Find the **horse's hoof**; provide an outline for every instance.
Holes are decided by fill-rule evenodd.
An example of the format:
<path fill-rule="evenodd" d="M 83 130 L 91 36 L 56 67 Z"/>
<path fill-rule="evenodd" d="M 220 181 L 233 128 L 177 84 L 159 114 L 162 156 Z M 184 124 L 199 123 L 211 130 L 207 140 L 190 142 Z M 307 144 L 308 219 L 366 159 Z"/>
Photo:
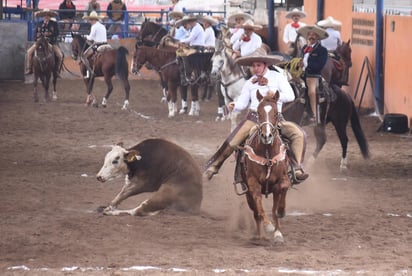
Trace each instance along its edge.
<path fill-rule="evenodd" d="M 265 232 L 267 233 L 271 233 L 275 231 L 275 228 L 272 223 L 266 223 L 268 224 L 264 225 Z"/>
<path fill-rule="evenodd" d="M 284 239 L 282 233 L 278 230 L 276 230 L 274 234 L 273 241 L 274 244 L 282 244 L 284 243 Z"/>
<path fill-rule="evenodd" d="M 56 101 L 58 99 L 57 94 L 56 92 L 53 92 L 52 99 L 54 101 Z"/>

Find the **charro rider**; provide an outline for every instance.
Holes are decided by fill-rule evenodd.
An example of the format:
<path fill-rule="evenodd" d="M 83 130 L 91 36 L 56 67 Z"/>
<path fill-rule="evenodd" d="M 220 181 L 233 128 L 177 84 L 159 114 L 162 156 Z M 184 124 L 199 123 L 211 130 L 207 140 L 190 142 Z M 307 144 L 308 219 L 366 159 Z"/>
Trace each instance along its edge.
<path fill-rule="evenodd" d="M 98 15 L 96 11 L 92 11 L 89 16 L 84 16 L 83 19 L 87 19 L 91 26 L 90 34 L 85 37 L 91 44 L 85 51 L 83 55 L 83 60 L 88 70 L 87 73 L 88 74 L 93 71 L 90 64 L 90 60 L 93 55 L 97 52 L 97 48 L 102 45 L 107 44 L 107 34 L 106 27 L 99 21 L 104 17 Z"/>
<path fill-rule="evenodd" d="M 59 75 L 63 62 L 63 58 L 64 56 L 62 52 L 57 43 L 57 39 L 59 34 L 59 30 L 57 22 L 55 20 L 57 13 L 48 9 L 44 9 L 44 10 L 36 12 L 34 16 L 38 18 L 43 17 L 43 21 L 39 22 L 35 30 L 35 36 L 36 40 L 43 36 L 47 38 L 49 42 L 52 46 L 54 52 L 57 58 L 57 70 Z M 36 46 L 34 43 L 27 51 L 26 68 L 25 74 L 27 75 L 33 73 L 32 68 L 32 62 L 33 56 Z"/>
<path fill-rule="evenodd" d="M 303 47 L 302 51 L 303 60 L 302 58 L 301 66 L 303 66 L 305 72 L 304 76 L 308 92 L 312 114 L 309 119 L 309 123 L 316 123 L 318 120 L 317 115 L 317 104 L 316 93 L 321 77 L 321 72 L 328 59 L 328 53 L 325 47 L 320 44 L 320 40 L 324 39 L 328 37 L 328 35 L 325 30 L 315 25 L 309 26 L 308 25 L 298 29 L 299 34 L 306 38 L 309 43 Z"/>
<path fill-rule="evenodd" d="M 293 9 L 293 10 L 287 13 L 285 17 L 288 19 L 292 19 L 292 22 L 286 24 L 284 29 L 283 36 L 283 40 L 287 45 L 287 54 L 290 55 L 292 54 L 296 45 L 295 45 L 298 33 L 297 32 L 298 29 L 306 25 L 305 23 L 299 21 L 302 19 L 306 17 L 306 13 L 303 12 L 298 9 Z"/>
<path fill-rule="evenodd" d="M 282 61 L 278 56 L 269 55 L 261 48 L 248 56 L 239 58 L 235 61 L 240 65 L 252 67 L 254 74 L 244 85 L 242 89 L 241 96 L 234 102 L 229 103 L 228 108 L 232 110 L 242 111 L 249 106 L 249 111 L 246 117 L 231 133 L 213 156 L 207 162 L 205 174 L 209 180 L 217 173 L 224 162 L 235 150 L 239 149 L 249 135 L 250 131 L 257 123 L 257 119 L 256 109 L 259 103 L 256 94 L 257 89 L 264 96 L 270 93 L 274 93 L 279 90 L 280 97 L 278 103 L 278 111 L 281 112 L 283 103 L 289 102 L 295 99 L 294 93 L 290 85 L 284 75 L 278 72 L 268 69 L 268 67 Z M 299 126 L 292 122 L 280 120 L 278 125 L 281 130 L 282 135 L 286 137 L 291 142 L 290 146 L 294 156 L 295 170 L 295 176 L 298 181 L 304 181 L 309 175 L 303 171 L 302 164 L 306 147 L 306 137 L 305 133 Z M 239 183 L 237 176 L 234 184 Z"/>

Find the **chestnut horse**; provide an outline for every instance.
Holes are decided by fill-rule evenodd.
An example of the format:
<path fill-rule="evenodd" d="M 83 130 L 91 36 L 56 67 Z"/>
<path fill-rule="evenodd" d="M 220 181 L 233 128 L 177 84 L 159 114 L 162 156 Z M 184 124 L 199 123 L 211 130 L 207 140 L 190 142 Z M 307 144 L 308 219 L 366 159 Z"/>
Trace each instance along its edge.
<path fill-rule="evenodd" d="M 87 50 L 88 45 L 85 38 L 81 35 L 72 33 L 72 57 L 75 61 L 80 56 L 80 70 L 84 78 L 87 89 L 87 94 L 86 105 L 92 105 L 97 107 L 97 102 L 96 98 L 92 93 L 95 77 L 103 77 L 107 87 L 107 91 L 102 101 L 102 106 L 106 107 L 108 100 L 113 89 L 112 78 L 115 74 L 123 85 L 125 92 L 125 99 L 122 108 L 123 110 L 128 108 L 129 104 L 129 99 L 130 85 L 128 79 L 128 64 L 126 56 L 128 54 L 128 50 L 122 46 L 117 49 L 106 49 L 100 52 L 98 51 L 91 59 L 90 66 L 94 71 L 87 75 L 88 71 L 83 59 L 83 53 L 86 48 Z"/>
<path fill-rule="evenodd" d="M 34 101 L 37 102 L 39 101 L 38 94 L 38 87 L 37 89 L 38 80 L 40 77 L 45 94 L 45 100 L 46 102 L 50 101 L 49 94 L 50 77 L 53 76 L 53 100 L 57 99 L 56 85 L 57 81 L 57 64 L 55 55 L 51 45 L 48 42 L 47 38 L 41 36 L 35 43 L 36 47 L 34 52 L 33 61 L 33 67 L 34 83 L 33 81 L 34 89 Z"/>
<path fill-rule="evenodd" d="M 350 39 L 346 42 L 342 42 L 336 49 L 333 54 L 337 56 L 339 60 L 333 57 L 329 56 L 327 62 L 323 68 L 321 74 L 326 81 L 331 84 L 335 84 L 341 87 L 343 85 L 348 85 L 349 68 L 352 66 L 351 53 L 352 51 L 350 45 Z"/>
<path fill-rule="evenodd" d="M 283 236 L 280 230 L 280 224 L 279 219 L 285 216 L 286 198 L 287 192 L 291 184 L 288 175 L 289 160 L 287 156 L 286 147 L 282 140 L 277 126 L 278 122 L 278 117 L 277 102 L 279 98 L 279 91 L 272 96 L 262 96 L 257 90 L 256 95 L 260 102 L 257 109 L 258 117 L 258 124 L 256 129 L 246 142 L 244 150 L 246 155 L 243 173 L 244 182 L 247 186 L 246 197 L 249 208 L 253 211 L 253 215 L 256 223 L 256 232 L 258 240 L 262 238 L 261 229 L 262 223 L 266 233 L 272 235 L 273 242 L 283 242 Z M 270 193 L 273 197 L 272 216 L 275 227 L 265 213 L 262 202 L 262 195 L 268 196 Z"/>
<path fill-rule="evenodd" d="M 182 86 L 181 81 L 179 68 L 176 59 L 176 51 L 169 49 L 159 49 L 147 46 L 136 44 L 135 50 L 133 54 L 132 65 L 132 73 L 137 74 L 145 63 L 149 63 L 151 68 L 159 73 L 161 79 L 168 86 L 162 85 L 168 89 L 164 91 L 168 105 L 168 111 L 169 109 L 168 117 L 174 117 L 177 113 L 177 92 L 178 86 L 182 90 L 187 93 L 187 86 Z"/>

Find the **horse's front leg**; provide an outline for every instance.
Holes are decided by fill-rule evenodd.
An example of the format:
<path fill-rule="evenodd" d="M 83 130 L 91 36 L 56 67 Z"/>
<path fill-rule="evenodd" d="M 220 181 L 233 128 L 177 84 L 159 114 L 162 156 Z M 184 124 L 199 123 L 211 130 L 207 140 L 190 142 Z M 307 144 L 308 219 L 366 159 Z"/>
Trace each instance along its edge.
<path fill-rule="evenodd" d="M 57 73 L 55 72 L 53 72 L 53 85 L 52 100 L 57 100 L 57 92 L 56 88 L 57 80 Z"/>
<path fill-rule="evenodd" d="M 129 105 L 129 100 L 130 88 L 130 84 L 128 80 L 129 79 L 124 79 L 126 80 L 122 80 L 123 85 L 125 90 L 125 98 L 124 103 L 122 107 L 122 110 L 127 110 L 127 109 Z"/>
<path fill-rule="evenodd" d="M 38 102 L 39 101 L 38 92 L 38 81 L 39 79 L 37 74 L 35 72 L 34 76 L 33 83 L 34 88 L 33 95 L 34 102 Z"/>
<path fill-rule="evenodd" d="M 170 81 L 168 85 L 169 89 L 167 95 L 166 93 L 166 97 L 168 104 L 168 113 L 169 111 L 168 117 L 170 118 L 176 116 L 177 112 L 177 91 L 178 87 L 177 83 L 174 83 Z"/>
<path fill-rule="evenodd" d="M 50 101 L 49 92 L 50 80 L 51 76 L 49 73 L 48 75 L 43 77 L 42 80 L 44 91 L 45 102 L 49 102 Z"/>
<path fill-rule="evenodd" d="M 314 133 L 316 140 L 316 147 L 312 155 L 312 158 L 315 160 L 326 142 L 326 135 L 325 126 L 324 124 L 320 124 L 315 126 L 314 127 Z"/>
<path fill-rule="evenodd" d="M 200 112 L 200 107 L 198 97 L 198 93 L 199 85 L 195 84 L 196 85 L 191 85 L 191 95 L 192 99 L 191 106 L 190 110 L 188 114 L 190 116 L 199 116 Z"/>
<path fill-rule="evenodd" d="M 286 198 L 287 188 L 281 188 L 280 190 L 278 189 L 274 191 L 273 196 L 273 201 L 272 214 L 273 220 L 275 224 L 275 231 L 273 235 L 273 241 L 276 243 L 283 243 L 284 241 L 283 235 L 280 230 L 280 223 L 279 219 L 285 216 Z"/>

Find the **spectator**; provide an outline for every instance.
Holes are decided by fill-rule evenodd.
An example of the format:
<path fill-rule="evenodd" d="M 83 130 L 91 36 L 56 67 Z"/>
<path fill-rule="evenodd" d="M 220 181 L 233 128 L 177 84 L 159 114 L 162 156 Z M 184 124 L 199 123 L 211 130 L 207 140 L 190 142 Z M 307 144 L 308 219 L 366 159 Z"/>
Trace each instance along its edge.
<path fill-rule="evenodd" d="M 111 36 L 112 35 L 119 31 L 119 27 L 121 32 L 124 32 L 123 28 L 125 13 L 127 9 L 126 5 L 120 0 L 112 0 L 109 4 L 107 8 L 107 15 L 109 18 L 109 27 L 108 32 Z"/>
<path fill-rule="evenodd" d="M 101 9 L 100 4 L 100 3 L 96 1 L 98 0 L 90 0 L 88 4 L 87 13 L 87 15 L 90 15 L 92 11 L 94 11 L 98 14 L 100 14 Z"/>
<path fill-rule="evenodd" d="M 68 31 L 69 31 L 75 19 L 76 13 L 76 7 L 72 0 L 64 0 L 59 6 L 59 17 L 60 21 L 64 22 L 63 27 L 63 31 L 67 32 Z M 66 24 L 69 23 L 71 24 Z"/>
<path fill-rule="evenodd" d="M 286 25 L 285 26 L 283 35 L 283 39 L 284 43 L 286 43 L 288 48 L 286 52 L 289 56 L 293 53 L 294 49 L 296 46 L 295 44 L 297 36 L 297 30 L 301 27 L 305 26 L 306 24 L 302 22 L 300 22 L 301 19 L 306 17 L 306 13 L 297 9 L 293 9 L 293 10 L 287 13 L 286 16 L 287 19 L 292 19 L 292 22 L 291 22 Z"/>

